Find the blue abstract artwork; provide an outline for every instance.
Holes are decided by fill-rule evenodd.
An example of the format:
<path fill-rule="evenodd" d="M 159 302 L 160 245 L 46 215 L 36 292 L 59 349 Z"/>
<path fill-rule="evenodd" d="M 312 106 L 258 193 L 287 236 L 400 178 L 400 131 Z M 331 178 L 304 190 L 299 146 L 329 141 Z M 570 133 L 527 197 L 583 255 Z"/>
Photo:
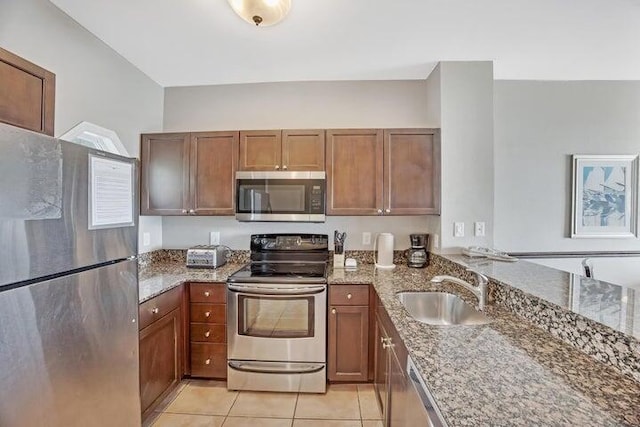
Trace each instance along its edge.
<path fill-rule="evenodd" d="M 584 166 L 582 176 L 582 226 L 600 226 L 604 227 L 625 225 L 626 205 L 625 199 L 626 195 L 626 186 L 627 166 Z"/>

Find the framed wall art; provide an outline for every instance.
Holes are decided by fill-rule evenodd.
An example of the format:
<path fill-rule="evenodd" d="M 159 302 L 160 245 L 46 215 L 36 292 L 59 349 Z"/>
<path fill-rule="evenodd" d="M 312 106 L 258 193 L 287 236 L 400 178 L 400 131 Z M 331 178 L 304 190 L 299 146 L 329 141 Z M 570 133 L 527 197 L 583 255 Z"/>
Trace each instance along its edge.
<path fill-rule="evenodd" d="M 637 237 L 638 166 L 638 155 L 573 155 L 572 233 L 571 238 L 614 238 Z"/>

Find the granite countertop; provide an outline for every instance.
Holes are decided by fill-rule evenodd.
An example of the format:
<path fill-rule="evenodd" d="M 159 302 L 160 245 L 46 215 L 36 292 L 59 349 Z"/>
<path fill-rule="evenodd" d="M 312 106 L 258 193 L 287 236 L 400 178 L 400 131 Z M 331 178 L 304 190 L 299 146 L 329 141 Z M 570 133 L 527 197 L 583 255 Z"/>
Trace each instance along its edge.
<path fill-rule="evenodd" d="M 610 367 L 598 362 L 499 306 L 487 306 L 486 314 L 493 320 L 491 324 L 475 326 L 434 326 L 423 324 L 410 317 L 395 295 L 399 291 L 436 290 L 453 292 L 474 305 L 478 303 L 468 291 L 453 284 L 430 284 L 429 279 L 438 272 L 434 268 L 412 269 L 402 265 L 391 271 L 377 270 L 371 265 L 362 265 L 355 271 L 334 270 L 329 278 L 329 284 L 372 283 L 397 330 L 434 397 L 445 419 L 450 426 L 506 425 L 513 426 L 544 425 L 576 425 L 585 426 L 640 425 L 640 384 Z"/>
<path fill-rule="evenodd" d="M 450 427 L 488 425 L 505 426 L 554 425 L 602 426 L 617 425 L 640 425 L 640 384 L 609 366 L 598 362 L 499 306 L 489 305 L 485 313 L 493 320 L 490 324 L 475 326 L 429 326 L 410 317 L 395 295 L 399 291 L 433 290 L 448 291 L 459 295 L 474 306 L 478 302 L 467 290 L 451 284 L 430 284 L 429 279 L 440 272 L 433 266 L 426 269 L 412 269 L 401 265 L 393 270 L 377 270 L 371 265 L 361 264 L 356 271 L 333 269 L 328 284 L 373 284 L 383 304 Z M 139 269 L 140 303 L 187 281 L 223 282 L 244 264 L 227 264 L 215 270 L 186 268 L 183 262 L 170 261 L 153 263 Z M 499 266 L 490 275 L 499 275 Z"/>
<path fill-rule="evenodd" d="M 472 267 L 499 283 L 515 288 L 529 295 L 542 299 L 547 302 L 595 321 L 631 337 L 640 339 L 640 291 L 627 287 L 593 279 L 522 260 L 514 263 L 470 258 L 463 255 L 439 255 L 463 266 Z"/>
<path fill-rule="evenodd" d="M 139 269 L 139 302 L 142 303 L 185 282 L 225 282 L 228 277 L 243 266 L 243 264 L 228 263 L 216 269 L 187 268 L 184 262 L 158 262 L 150 264 Z"/>

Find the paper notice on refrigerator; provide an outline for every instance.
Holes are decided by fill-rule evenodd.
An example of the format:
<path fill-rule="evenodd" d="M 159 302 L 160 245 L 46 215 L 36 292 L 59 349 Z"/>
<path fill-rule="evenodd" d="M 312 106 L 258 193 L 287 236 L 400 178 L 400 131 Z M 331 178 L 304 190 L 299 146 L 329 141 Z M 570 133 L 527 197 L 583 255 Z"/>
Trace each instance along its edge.
<path fill-rule="evenodd" d="M 90 154 L 89 159 L 89 229 L 110 228 L 129 226 L 134 226 L 134 164 Z"/>

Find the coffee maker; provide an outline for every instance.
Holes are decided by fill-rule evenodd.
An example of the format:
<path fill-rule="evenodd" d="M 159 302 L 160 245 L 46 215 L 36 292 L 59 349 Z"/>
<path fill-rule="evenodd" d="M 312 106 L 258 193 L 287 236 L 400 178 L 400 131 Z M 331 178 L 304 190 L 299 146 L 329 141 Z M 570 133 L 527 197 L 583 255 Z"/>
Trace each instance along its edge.
<path fill-rule="evenodd" d="M 429 244 L 429 234 L 410 234 L 411 248 L 408 250 L 407 261 L 408 266 L 414 268 L 423 268 L 428 265 L 429 259 L 427 248 Z"/>

